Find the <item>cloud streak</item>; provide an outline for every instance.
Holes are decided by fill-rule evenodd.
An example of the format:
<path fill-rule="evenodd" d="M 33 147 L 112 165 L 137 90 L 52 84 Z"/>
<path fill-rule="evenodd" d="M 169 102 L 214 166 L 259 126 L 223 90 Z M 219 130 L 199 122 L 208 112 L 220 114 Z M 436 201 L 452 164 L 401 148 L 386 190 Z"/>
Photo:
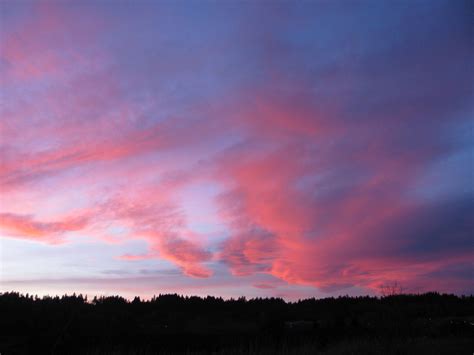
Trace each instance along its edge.
<path fill-rule="evenodd" d="M 4 231 L 6 234 L 21 238 L 30 238 L 34 240 L 48 242 L 57 242 L 63 233 L 82 230 L 87 226 L 90 218 L 85 215 L 67 217 L 59 221 L 49 222 L 44 222 L 36 220 L 31 215 L 20 215 L 8 213 L 0 213 L 0 230 Z"/>

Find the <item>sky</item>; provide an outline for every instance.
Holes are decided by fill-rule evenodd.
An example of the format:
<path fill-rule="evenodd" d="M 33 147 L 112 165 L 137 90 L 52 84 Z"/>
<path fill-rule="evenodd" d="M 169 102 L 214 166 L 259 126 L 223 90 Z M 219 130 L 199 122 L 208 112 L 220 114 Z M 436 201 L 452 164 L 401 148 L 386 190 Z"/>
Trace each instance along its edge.
<path fill-rule="evenodd" d="M 371 1 L 234 1 L 26 1 L 0 0 L 0 292 L 12 290 L 42 295 L 72 293 L 150 297 L 162 293 L 225 297 L 282 297 L 289 300 L 344 295 L 377 295 L 383 286 L 397 282 L 406 293 L 431 291 L 474 294 L 473 57 L 473 1 L 402 0 Z"/>

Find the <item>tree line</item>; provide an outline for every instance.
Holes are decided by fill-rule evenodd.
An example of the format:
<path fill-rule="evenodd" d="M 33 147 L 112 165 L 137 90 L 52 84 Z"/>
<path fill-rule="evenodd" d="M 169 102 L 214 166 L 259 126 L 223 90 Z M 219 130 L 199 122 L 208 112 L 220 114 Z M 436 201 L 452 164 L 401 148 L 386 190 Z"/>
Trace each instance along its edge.
<path fill-rule="evenodd" d="M 0 350 L 1 354 L 22 353 L 82 353 L 99 349 L 111 351 L 115 348 L 127 354 L 130 349 L 141 349 L 145 352 L 192 353 L 213 353 L 244 346 L 246 350 L 250 346 L 264 349 L 273 347 L 290 349 L 307 344 L 323 350 L 344 342 L 356 340 L 395 342 L 410 339 L 447 339 L 448 344 L 463 341 L 470 346 L 474 345 L 466 339 L 474 339 L 474 297 L 434 293 L 416 294 L 400 294 L 381 297 L 351 297 L 347 296 L 319 299 L 312 298 L 291 302 L 278 298 L 241 298 L 225 300 L 219 297 L 181 296 L 177 294 L 161 294 L 145 301 L 136 296 L 132 301 L 119 296 L 104 296 L 89 298 L 83 295 L 43 296 L 6 292 L 0 294 Z"/>

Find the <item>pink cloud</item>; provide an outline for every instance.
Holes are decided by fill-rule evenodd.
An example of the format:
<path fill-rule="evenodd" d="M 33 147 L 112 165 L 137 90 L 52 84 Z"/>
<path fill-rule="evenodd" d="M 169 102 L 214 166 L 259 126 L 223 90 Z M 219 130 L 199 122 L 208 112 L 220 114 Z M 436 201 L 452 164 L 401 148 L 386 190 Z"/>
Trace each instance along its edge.
<path fill-rule="evenodd" d="M 273 285 L 262 283 L 258 283 L 253 285 L 255 288 L 264 289 L 273 289 L 276 287 Z"/>
<path fill-rule="evenodd" d="M 212 254 L 193 242 L 179 238 L 172 238 L 168 237 L 168 238 L 160 240 L 158 247 L 160 254 L 162 257 L 175 263 L 180 266 L 186 275 L 196 277 L 208 277 L 212 275 L 212 271 L 201 264 L 204 262 L 210 261 L 212 257 Z"/>
<path fill-rule="evenodd" d="M 16 237 L 51 243 L 59 242 L 61 239 L 61 235 L 67 232 L 78 231 L 84 229 L 89 223 L 90 217 L 86 215 L 82 215 L 66 217 L 59 221 L 49 222 L 43 222 L 35 220 L 31 215 L 20 215 L 8 213 L 0 213 L 0 229 L 9 234 Z"/>
<path fill-rule="evenodd" d="M 105 214 L 111 214 L 108 219 L 113 218 L 130 227 L 135 237 L 142 238 L 148 242 L 150 252 L 142 255 L 123 255 L 119 258 L 123 260 L 164 259 L 180 267 L 185 275 L 204 278 L 212 275 L 212 271 L 202 264 L 211 261 L 212 253 L 206 250 L 200 243 L 197 234 L 189 231 L 186 226 L 185 217 L 170 201 L 173 195 L 172 190 L 167 190 L 168 194 L 160 193 L 161 189 L 156 189 L 147 190 L 148 194 L 140 194 L 136 196 L 141 200 L 135 200 L 129 196 L 116 199 L 108 202 L 102 209 Z M 179 184 L 173 187 L 179 189 Z"/>
<path fill-rule="evenodd" d="M 418 215 L 429 208 L 403 194 L 418 180 L 421 163 L 436 152 L 424 147 L 407 155 L 392 156 L 392 143 L 400 132 L 398 127 L 382 131 L 365 150 L 358 149 L 359 138 L 349 137 L 344 142 L 346 131 L 355 132 L 360 131 L 360 137 L 365 141 L 365 135 L 373 129 L 372 125 L 364 128 L 341 126 L 350 124 L 335 117 L 325 117 L 327 136 L 312 137 L 310 128 L 304 127 L 308 137 L 300 137 L 287 126 L 281 131 L 282 116 L 271 109 L 266 109 L 267 116 L 259 109 L 261 115 L 250 128 L 259 141 L 260 149 L 252 153 L 246 147 L 238 146 L 224 154 L 217 169 L 219 179 L 229 190 L 219 198 L 222 216 L 231 228 L 232 236 L 224 242 L 220 256 L 236 276 L 254 273 L 268 273 L 292 284 L 310 285 L 330 291 L 356 286 L 378 289 L 385 280 L 398 280 L 412 289 L 417 282 L 423 286 L 426 273 L 433 268 L 440 268 L 448 261 L 440 262 L 435 254 L 425 255 L 429 259 L 422 263 L 403 254 L 402 250 L 413 248 L 414 241 L 407 238 L 408 228 L 395 235 L 398 226 L 408 222 L 421 235 L 413 235 L 414 240 L 420 239 L 429 224 L 416 227 L 416 221 L 411 221 L 409 215 Z M 450 231 L 446 230 L 443 239 L 447 243 Z M 463 259 L 458 251 L 454 251 L 458 262 Z M 345 177 L 343 171 L 350 167 L 350 176 Z M 308 116 L 318 118 L 318 111 Z M 298 126 L 303 123 L 289 120 Z M 428 290 L 427 283 L 421 289 Z M 300 116 L 297 110 L 294 117 Z"/>
<path fill-rule="evenodd" d="M 131 254 L 123 254 L 125 255 L 120 255 L 117 259 L 121 260 L 130 261 L 136 261 L 145 260 L 149 259 L 156 258 L 156 255 L 148 254 L 133 255 Z"/>

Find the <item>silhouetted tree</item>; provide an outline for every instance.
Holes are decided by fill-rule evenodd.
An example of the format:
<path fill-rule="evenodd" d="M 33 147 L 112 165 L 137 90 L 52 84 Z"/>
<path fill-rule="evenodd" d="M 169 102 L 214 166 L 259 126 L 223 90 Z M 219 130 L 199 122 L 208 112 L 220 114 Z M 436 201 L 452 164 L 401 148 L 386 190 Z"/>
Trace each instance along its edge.
<path fill-rule="evenodd" d="M 61 297 L 22 295 L 17 292 L 0 293 L 0 353 L 16 353 L 102 353 L 112 349 L 148 349 L 152 353 L 163 352 L 167 353 L 194 351 L 203 353 L 220 351 L 225 354 L 227 349 L 251 346 L 257 349 L 269 349 L 267 353 L 274 353 L 278 347 L 294 348 L 306 344 L 313 344 L 318 350 L 355 339 L 391 343 L 395 341 L 406 342 L 410 339 L 446 339 L 447 344 L 467 344 L 466 349 L 473 344 L 474 334 L 474 297 L 428 293 L 417 295 L 399 294 L 397 288 L 390 288 L 387 297 L 344 297 L 319 299 L 312 298 L 293 302 L 286 302 L 280 298 L 231 299 L 226 301 L 219 297 L 185 297 L 175 294 L 161 294 L 146 301 L 136 297 L 129 301 L 119 296 L 95 296 L 90 303 L 82 294 L 65 295 Z"/>

